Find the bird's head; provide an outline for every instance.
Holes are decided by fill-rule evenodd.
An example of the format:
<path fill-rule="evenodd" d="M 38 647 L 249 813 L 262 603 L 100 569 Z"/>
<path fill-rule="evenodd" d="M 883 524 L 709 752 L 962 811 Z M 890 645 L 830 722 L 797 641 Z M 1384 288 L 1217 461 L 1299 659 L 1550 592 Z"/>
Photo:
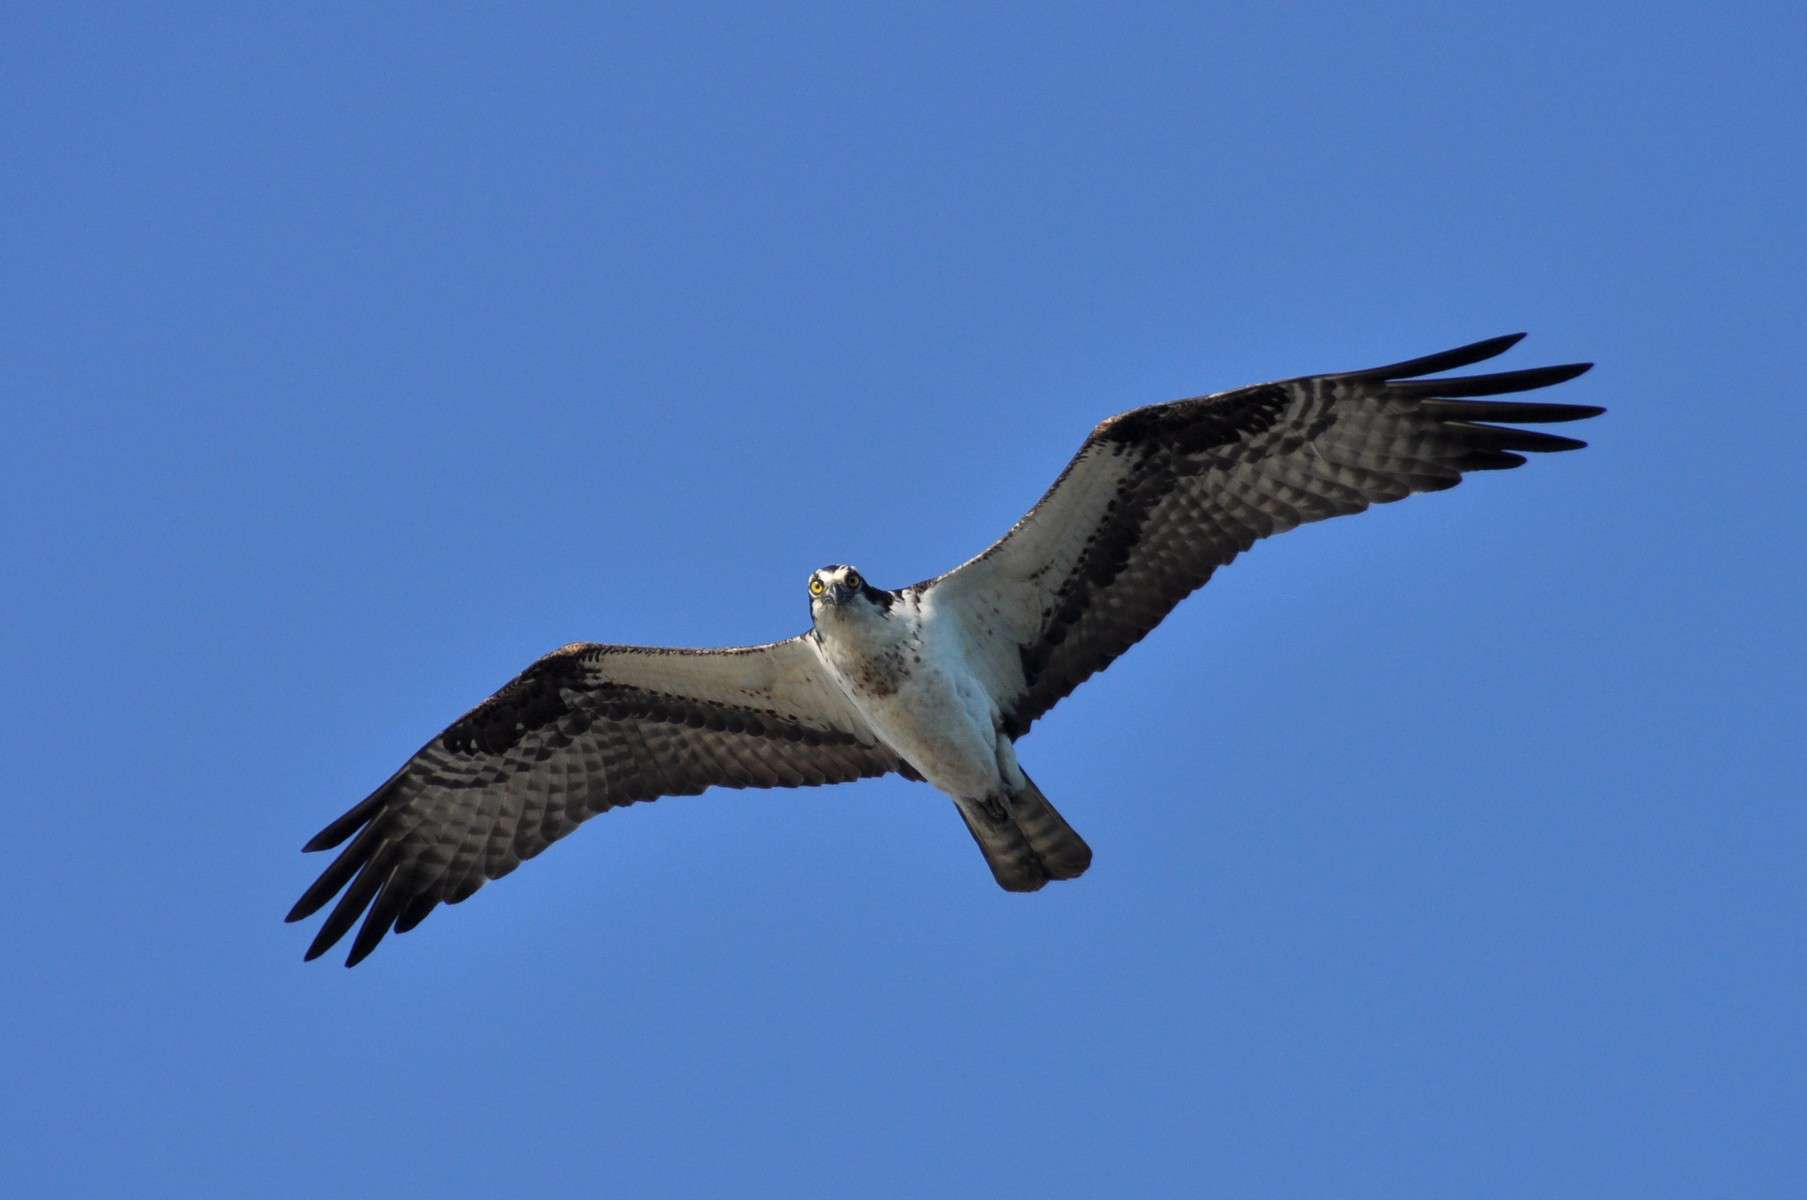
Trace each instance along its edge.
<path fill-rule="evenodd" d="M 892 595 L 869 584 L 855 568 L 841 564 L 831 564 L 812 572 L 807 583 L 812 615 L 818 617 L 826 611 L 847 614 L 868 608 L 880 614 L 888 613 Z"/>

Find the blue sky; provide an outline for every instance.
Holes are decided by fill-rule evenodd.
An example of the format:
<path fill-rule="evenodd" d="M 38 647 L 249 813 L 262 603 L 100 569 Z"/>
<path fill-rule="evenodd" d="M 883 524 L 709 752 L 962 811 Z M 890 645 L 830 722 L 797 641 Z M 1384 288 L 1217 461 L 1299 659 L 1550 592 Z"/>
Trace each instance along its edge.
<path fill-rule="evenodd" d="M 10 14 L 3 63 L 4 503 L 9 837 L 1 1187 L 13 1195 L 579 1192 L 638 1195 L 1796 1196 L 1804 1193 L 1801 711 L 1802 252 L 1799 6 L 1527 5 L 1499 8 L 1028 9 L 404 8 L 352 12 L 34 5 Z M 1087 877 L 1028 898 L 997 891 L 945 798 L 897 778 L 811 792 L 715 793 L 612 813 L 351 971 L 300 959 L 312 931 L 280 918 L 324 862 L 298 848 L 450 720 L 546 649 L 572 639 L 704 645 L 770 640 L 803 627 L 807 571 L 848 560 L 885 585 L 928 576 L 984 547 L 1035 499 L 1096 420 L 1126 407 L 1288 375 L 1368 366 L 1523 327 L 1533 335 L 1502 366 L 1597 360 L 1553 399 L 1609 406 L 1586 450 L 1260 545 L 1021 742 L 1022 760 L 1097 852 Z"/>

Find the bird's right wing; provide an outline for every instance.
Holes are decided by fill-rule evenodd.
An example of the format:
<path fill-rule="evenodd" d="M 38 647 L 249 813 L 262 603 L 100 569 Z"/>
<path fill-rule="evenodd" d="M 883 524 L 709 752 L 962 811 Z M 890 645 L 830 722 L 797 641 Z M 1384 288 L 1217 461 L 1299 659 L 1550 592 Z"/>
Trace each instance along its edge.
<path fill-rule="evenodd" d="M 813 647 L 802 637 L 756 647 L 693 651 L 575 643 L 548 654 L 425 746 L 375 792 L 308 842 L 304 851 L 323 850 L 353 839 L 290 911 L 288 921 L 306 918 L 346 888 L 306 954 L 312 960 L 338 941 L 368 909 L 347 964 L 364 958 L 390 929 L 409 931 L 442 902 L 456 904 L 603 810 L 663 796 L 695 794 L 713 786 L 736 788 L 816 785 L 884 774 L 902 767 L 895 754 L 879 742 L 825 671 Z"/>
<path fill-rule="evenodd" d="M 1179 602 L 1255 541 L 1300 525 L 1457 484 L 1466 472 L 1518 467 L 1524 454 L 1580 449 L 1579 440 L 1515 427 L 1590 418 L 1603 410 L 1592 406 L 1476 399 L 1548 387 L 1575 378 L 1588 364 L 1569 364 L 1473 376 L 1418 378 L 1483 362 L 1509 348 L 1524 335 L 1508 335 L 1420 358 L 1359 371 L 1301 378 L 1137 409 L 1100 423 L 1040 502 L 989 550 L 940 578 L 918 586 L 928 604 L 946 604 L 965 624 L 976 663 L 1003 707 L 1006 732 L 1019 737 L 1043 713 L 1153 629 Z"/>

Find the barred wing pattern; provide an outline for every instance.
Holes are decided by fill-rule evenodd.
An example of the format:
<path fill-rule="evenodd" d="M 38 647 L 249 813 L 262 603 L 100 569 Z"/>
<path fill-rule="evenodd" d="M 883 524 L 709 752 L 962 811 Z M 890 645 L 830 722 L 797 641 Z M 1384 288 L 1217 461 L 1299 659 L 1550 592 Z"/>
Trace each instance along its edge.
<path fill-rule="evenodd" d="M 430 742 L 377 790 L 306 844 L 307 852 L 349 843 L 289 912 L 289 922 L 310 916 L 345 889 L 305 955 L 310 960 L 325 952 L 364 916 L 346 965 L 356 965 L 391 931 L 407 932 L 441 903 L 458 903 L 601 811 L 662 796 L 697 794 L 712 786 L 736 788 L 818 785 L 880 775 L 903 767 L 893 752 L 879 743 L 801 637 L 757 647 L 691 651 L 575 643 L 548 654 Z"/>
<path fill-rule="evenodd" d="M 1581 449 L 1581 441 L 1509 426 L 1582 420 L 1605 411 L 1597 407 L 1473 399 L 1541 388 L 1575 378 L 1591 364 L 1573 364 L 1458 378 L 1415 378 L 1471 365 L 1504 352 L 1525 335 L 1515 334 L 1384 367 L 1296 379 L 1138 409 L 1100 423 L 1041 501 L 994 546 L 954 571 L 920 586 L 926 603 L 952 611 L 963 623 L 983 676 L 1004 707 L 1007 732 L 1018 737 L 1053 705 L 1151 631 L 1176 605 L 1256 540 L 1312 522 L 1458 484 L 1464 472 L 1518 467 L 1524 453 Z"/>

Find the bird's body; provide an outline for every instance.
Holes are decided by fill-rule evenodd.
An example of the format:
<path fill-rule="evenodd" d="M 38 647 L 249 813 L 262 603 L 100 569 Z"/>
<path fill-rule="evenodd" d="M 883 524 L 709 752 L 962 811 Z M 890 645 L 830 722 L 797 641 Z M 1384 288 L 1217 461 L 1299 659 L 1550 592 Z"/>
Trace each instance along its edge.
<path fill-rule="evenodd" d="M 1587 370 L 1583 364 L 1435 380 L 1418 377 L 1470 365 L 1509 349 L 1519 334 L 1366 371 L 1307 377 L 1134 410 L 1100 424 L 1039 503 L 990 549 L 941 577 L 895 590 L 877 589 L 848 565 L 825 566 L 808 577 L 812 629 L 786 641 L 716 651 L 574 644 L 550 653 L 419 750 L 390 780 L 306 844 L 313 851 L 351 840 L 288 914 L 300 920 L 344 892 L 307 952 L 315 958 L 364 917 L 347 962 L 361 961 L 389 931 L 408 931 L 441 903 L 457 903 L 606 808 L 709 788 L 816 785 L 896 772 L 929 783 L 952 799 L 1001 887 L 1022 892 L 1084 873 L 1092 853 L 1019 766 L 1014 744 L 1044 712 L 1152 629 L 1178 602 L 1256 540 L 1299 525 L 1458 483 L 1464 472 L 1521 466 L 1521 453 L 1579 449 L 1581 442 L 1513 426 L 1586 419 L 1600 408 L 1472 399 L 1556 385 Z"/>
<path fill-rule="evenodd" d="M 913 589 L 907 589 L 880 605 L 861 596 L 842 603 L 820 605 L 811 639 L 825 665 L 875 734 L 928 782 L 952 796 L 988 794 L 1002 786 L 1004 770 L 998 743 L 1009 753 L 1009 740 L 1000 738 L 998 705 L 973 674 L 962 632 Z"/>
<path fill-rule="evenodd" d="M 920 586 L 886 593 L 865 583 L 853 568 L 835 564 L 816 573 L 826 587 L 812 605 L 814 624 L 809 640 L 872 734 L 897 755 L 908 770 L 951 797 L 1000 885 L 1010 891 L 1035 891 L 1051 879 L 1072 878 L 1089 866 L 1091 852 L 1022 772 L 1005 729 L 1001 704 L 975 667 L 979 657 L 958 611 L 938 606 L 935 589 Z"/>

